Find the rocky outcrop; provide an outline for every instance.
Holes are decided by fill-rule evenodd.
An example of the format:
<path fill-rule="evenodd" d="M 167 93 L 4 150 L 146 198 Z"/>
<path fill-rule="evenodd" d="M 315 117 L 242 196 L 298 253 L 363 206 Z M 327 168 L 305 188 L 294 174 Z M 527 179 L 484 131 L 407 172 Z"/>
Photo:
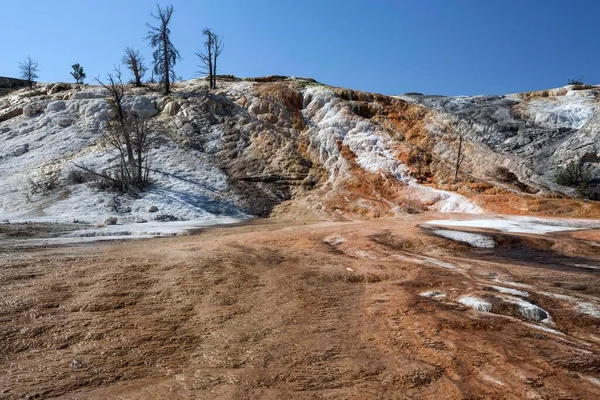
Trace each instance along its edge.
<path fill-rule="evenodd" d="M 258 79 L 220 79 L 217 90 L 207 91 L 205 80 L 180 81 L 171 95 L 163 96 L 152 87 L 132 88 L 124 101 L 125 108 L 157 122 L 156 140 L 149 151 L 153 186 L 135 198 L 102 191 L 77 173 L 76 164 L 97 170 L 111 168 L 118 154 L 102 141 L 101 133 L 115 113 L 106 100 L 107 93 L 102 87 L 55 84 L 46 86 L 44 95 L 19 91 L 0 98 L 0 141 L 6 151 L 0 154 L 0 172 L 6 182 L 0 189 L 0 215 L 63 215 L 76 208 L 78 215 L 97 215 L 99 220 L 120 212 L 119 221 L 154 220 L 149 210 L 154 206 L 177 219 L 231 218 L 252 215 L 280 215 L 301 210 L 325 218 L 348 218 L 380 217 L 431 210 L 473 212 L 508 207 L 507 212 L 545 211 L 558 192 L 572 194 L 571 189 L 556 185 L 556 169 L 575 159 L 583 159 L 586 168 L 594 172 L 600 158 L 598 146 L 599 124 L 596 99 L 598 88 L 579 89 L 571 87 L 537 93 L 501 96 L 446 97 L 411 94 L 393 97 L 326 86 L 308 79 L 273 76 Z M 565 213 L 593 212 L 593 205 L 581 202 L 553 208 Z M 37 181 L 52 180 L 42 195 L 32 195 L 26 183 L 33 175 Z M 458 183 L 453 182 L 459 136 L 463 136 L 463 156 Z"/>
<path fill-rule="evenodd" d="M 55 94 L 59 92 L 68 90 L 72 88 L 72 84 L 60 82 L 55 84 L 48 86 L 47 91 L 47 95 L 51 95 Z"/>
<path fill-rule="evenodd" d="M 5 77 L 0 77 L 0 89 L 18 89 L 24 87 L 28 85 L 28 82 L 25 80 L 13 78 Z"/>
<path fill-rule="evenodd" d="M 499 167 L 508 169 L 522 182 L 542 191 L 566 191 L 556 183 L 557 169 L 565 166 L 568 162 L 581 159 L 587 154 L 600 154 L 600 130 L 597 99 L 600 87 L 581 90 L 570 85 L 564 88 L 529 94 L 498 96 L 449 97 L 435 96 L 404 96 L 407 100 L 420 104 L 436 111 L 431 121 L 431 131 L 441 139 L 461 133 L 476 146 L 470 146 L 466 154 L 468 173 L 480 179 L 502 179 L 497 170 Z M 594 176 L 600 172 L 600 165 L 596 162 L 587 162 L 586 167 Z M 445 154 L 440 148 L 440 155 L 451 160 L 451 154 Z"/>

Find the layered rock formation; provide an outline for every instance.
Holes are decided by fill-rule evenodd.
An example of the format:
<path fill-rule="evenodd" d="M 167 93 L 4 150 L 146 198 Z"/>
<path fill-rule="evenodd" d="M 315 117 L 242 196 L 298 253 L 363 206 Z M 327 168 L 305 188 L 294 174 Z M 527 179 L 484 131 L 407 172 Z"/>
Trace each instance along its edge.
<path fill-rule="evenodd" d="M 567 87 L 551 91 L 502 96 L 447 97 L 418 95 L 386 96 L 326 86 L 312 80 L 277 77 L 242 80 L 231 77 L 220 80 L 218 89 L 209 92 L 202 79 L 178 83 L 172 95 L 162 96 L 154 87 L 132 88 L 125 100 L 126 107 L 159 122 L 159 131 L 150 153 L 153 184 L 147 192 L 134 196 L 102 191 L 74 178 L 77 163 L 99 170 L 114 162 L 116 155 L 101 139 L 101 133 L 114 113 L 105 98 L 106 94 L 100 87 L 53 84 L 30 91 L 22 89 L 0 98 L 0 174 L 5 182 L 0 188 L 0 217 L 65 219 L 74 217 L 96 219 L 118 213 L 124 221 L 134 222 L 156 217 L 146 211 L 152 206 L 177 219 L 228 219 L 259 215 L 337 218 L 379 217 L 430 210 L 469 212 L 499 211 L 590 216 L 599 212 L 597 204 L 564 198 L 561 193 L 573 195 L 573 189 L 556 185 L 555 171 L 572 160 L 585 160 L 584 167 L 592 173 L 598 169 L 597 87 Z M 459 136 L 463 137 L 464 160 L 461 165 L 458 183 L 453 183 Z"/>

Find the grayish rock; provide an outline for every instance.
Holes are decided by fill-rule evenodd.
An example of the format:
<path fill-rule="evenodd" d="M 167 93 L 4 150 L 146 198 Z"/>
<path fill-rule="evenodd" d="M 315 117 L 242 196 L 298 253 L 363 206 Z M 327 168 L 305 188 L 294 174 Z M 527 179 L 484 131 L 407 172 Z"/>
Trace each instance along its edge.
<path fill-rule="evenodd" d="M 107 225 L 116 225 L 118 220 L 118 218 L 116 217 L 109 217 L 104 220 L 104 224 Z"/>

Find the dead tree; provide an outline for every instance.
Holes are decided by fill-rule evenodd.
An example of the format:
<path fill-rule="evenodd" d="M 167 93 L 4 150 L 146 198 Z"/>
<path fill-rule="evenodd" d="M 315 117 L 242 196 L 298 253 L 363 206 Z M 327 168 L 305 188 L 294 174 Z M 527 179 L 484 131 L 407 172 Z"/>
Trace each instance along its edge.
<path fill-rule="evenodd" d="M 173 12 L 173 8 L 171 4 L 164 10 L 157 5 L 158 11 L 157 15 L 151 14 L 151 16 L 159 21 L 158 26 L 146 25 L 149 29 L 147 39 L 150 43 L 150 46 L 155 49 L 153 53 L 153 69 L 156 74 L 160 76 L 163 84 L 165 94 L 170 94 L 170 83 L 175 80 L 176 75 L 173 69 L 176 63 L 181 57 L 178 51 L 171 42 L 169 25 Z"/>
<path fill-rule="evenodd" d="M 130 130 L 130 138 L 133 150 L 135 154 L 136 180 L 136 186 L 139 188 L 143 188 L 147 186 L 149 182 L 148 153 L 155 134 L 156 128 L 155 124 L 151 119 L 143 118 L 138 114 L 134 113 L 130 113 L 126 121 L 127 125 Z"/>
<path fill-rule="evenodd" d="M 26 60 L 18 65 L 21 72 L 21 78 L 27 81 L 30 89 L 34 88 L 33 87 L 34 80 L 38 78 L 37 72 L 39 72 L 39 67 L 38 63 L 29 56 L 28 56 Z"/>
<path fill-rule="evenodd" d="M 224 47 L 222 38 L 209 29 L 204 29 L 203 34 L 206 38 L 204 45 L 204 49 L 196 53 L 201 62 L 199 73 L 207 75 L 209 79 L 209 88 L 212 89 L 216 88 L 217 62 L 220 55 Z"/>
<path fill-rule="evenodd" d="M 454 183 L 458 183 L 458 178 L 460 167 L 464 159 L 464 155 L 462 154 L 463 148 L 463 140 L 465 135 L 465 131 L 460 131 L 457 135 L 459 143 L 458 144 L 458 148 L 455 167 L 454 179 Z"/>
<path fill-rule="evenodd" d="M 222 51 L 224 46 L 222 37 L 217 34 L 213 33 L 213 64 L 213 73 L 212 75 L 213 79 L 213 83 L 212 88 L 215 89 L 216 87 L 217 65 L 218 58 Z"/>
<path fill-rule="evenodd" d="M 134 154 L 129 131 L 126 125 L 126 115 L 123 105 L 123 101 L 126 91 L 126 87 L 122 80 L 122 73 L 119 68 L 115 68 L 113 72 L 106 75 L 107 82 L 105 83 L 98 78 L 96 80 L 109 94 L 108 100 L 112 107 L 115 114 L 115 119 L 108 122 L 107 130 L 103 134 L 103 139 L 119 151 L 123 163 L 130 166 L 122 172 L 127 173 L 124 177 L 124 182 L 130 182 L 133 178 L 128 172 L 135 167 Z"/>
<path fill-rule="evenodd" d="M 136 112 L 126 110 L 123 103 L 126 92 L 126 86 L 122 81 L 122 72 L 116 67 L 114 72 L 107 74 L 105 83 L 96 77 L 96 81 L 108 91 L 108 100 L 113 108 L 115 115 L 114 119 L 108 122 L 106 129 L 101 133 L 103 141 L 119 153 L 119 162 L 102 172 L 93 171 L 89 168 L 81 165 L 76 166 L 103 178 L 111 183 L 113 188 L 123 192 L 131 192 L 145 188 L 149 184 L 148 151 L 156 130 L 156 126 L 152 120 L 143 118 Z"/>
<path fill-rule="evenodd" d="M 201 65 L 199 67 L 199 74 L 203 74 L 208 76 L 209 80 L 209 88 L 212 89 L 213 83 L 213 64 L 212 66 L 213 59 L 212 54 L 213 46 L 212 41 L 213 37 L 212 32 L 208 29 L 204 29 L 202 33 L 206 36 L 206 40 L 204 43 L 204 51 L 199 51 L 195 54 L 200 58 Z"/>
<path fill-rule="evenodd" d="M 122 63 L 129 69 L 132 74 L 134 78 L 134 83 L 136 87 L 142 87 L 142 80 L 148 68 L 144 64 L 144 59 L 138 50 L 135 50 L 130 47 L 125 48 L 125 53 L 122 59 Z"/>

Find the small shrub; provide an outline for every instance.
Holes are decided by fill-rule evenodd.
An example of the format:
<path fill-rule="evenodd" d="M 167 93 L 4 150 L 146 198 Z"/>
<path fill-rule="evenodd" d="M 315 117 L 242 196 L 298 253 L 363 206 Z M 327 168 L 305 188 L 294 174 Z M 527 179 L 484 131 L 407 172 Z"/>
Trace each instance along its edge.
<path fill-rule="evenodd" d="M 179 218 L 171 214 L 161 214 L 155 217 L 156 222 L 157 221 L 164 222 L 178 221 L 179 219 Z"/>
<path fill-rule="evenodd" d="M 496 168 L 496 172 L 495 174 L 498 179 L 505 181 L 510 181 L 514 180 L 514 173 L 510 172 L 508 168 L 501 166 L 500 166 Z"/>
<path fill-rule="evenodd" d="M 584 85 L 583 78 L 584 77 L 580 77 L 578 78 L 573 78 L 568 80 L 568 85 Z"/>
<path fill-rule="evenodd" d="M 563 186 L 573 187 L 577 187 L 586 186 L 590 179 L 588 175 L 584 172 L 583 168 L 583 164 L 580 159 L 579 161 L 571 161 L 565 168 L 561 168 L 556 175 L 556 183 Z"/>
<path fill-rule="evenodd" d="M 544 195 L 545 198 L 550 199 L 563 199 L 567 197 L 564 194 L 560 193 L 548 193 Z"/>
<path fill-rule="evenodd" d="M 585 187 L 580 189 L 579 192 L 581 195 L 591 200 L 598 201 L 600 201 L 600 185 L 597 184 L 595 185 L 590 184 Z"/>
<path fill-rule="evenodd" d="M 484 194 L 487 195 L 496 195 L 508 193 L 506 190 L 500 187 L 496 186 L 492 187 L 492 188 L 484 190 Z"/>
<path fill-rule="evenodd" d="M 95 175 L 93 179 L 90 182 L 90 187 L 103 191 L 114 192 L 123 192 L 123 187 L 121 183 L 113 179 L 109 176 L 99 175 Z"/>
<path fill-rule="evenodd" d="M 30 189 L 31 194 L 47 194 L 55 189 L 59 186 L 59 174 L 56 172 L 52 172 L 54 173 L 40 174 L 29 179 Z"/>
<path fill-rule="evenodd" d="M 74 169 L 73 169 L 71 170 L 70 170 L 67 176 L 67 182 L 71 184 L 80 184 L 88 182 L 90 180 L 90 176 L 82 171 Z"/>
<path fill-rule="evenodd" d="M 560 185 L 576 188 L 576 189 L 580 196 L 593 200 L 600 200 L 600 182 L 591 178 L 590 173 L 585 170 L 583 161 L 581 160 L 571 162 L 564 168 L 560 169 L 556 175 L 556 182 Z"/>
<path fill-rule="evenodd" d="M 466 186 L 471 190 L 478 193 L 481 193 L 493 188 L 494 186 L 486 182 L 474 182 L 466 184 L 468 185 Z"/>

